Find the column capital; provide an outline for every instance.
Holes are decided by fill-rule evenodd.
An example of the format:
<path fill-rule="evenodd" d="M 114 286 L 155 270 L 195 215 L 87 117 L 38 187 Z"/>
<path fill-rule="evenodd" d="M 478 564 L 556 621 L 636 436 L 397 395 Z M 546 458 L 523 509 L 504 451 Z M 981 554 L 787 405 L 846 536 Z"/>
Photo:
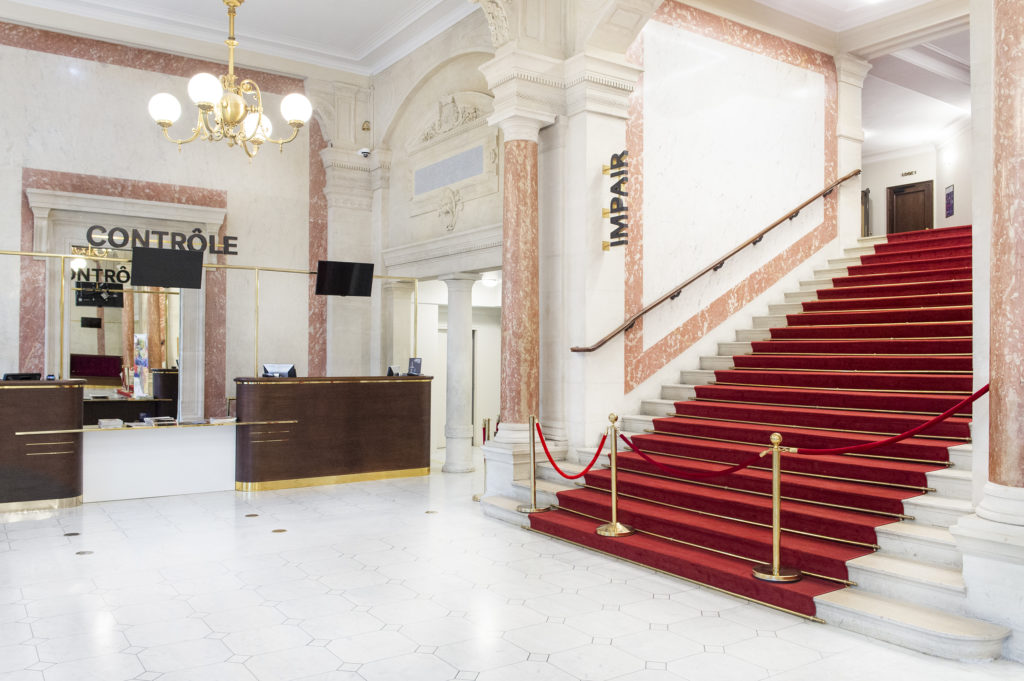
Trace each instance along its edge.
<path fill-rule="evenodd" d="M 536 141 L 539 129 L 553 123 L 557 115 L 565 109 L 564 76 L 564 61 L 548 56 L 516 50 L 513 43 L 500 48 L 493 59 L 480 66 L 480 70 L 486 78 L 488 86 L 494 95 L 494 112 L 488 119 L 489 124 L 501 127 L 507 141 L 511 139 L 524 139 Z"/>
<path fill-rule="evenodd" d="M 329 147 L 319 152 L 326 172 L 324 193 L 327 198 L 329 208 L 348 208 L 367 211 L 372 209 L 371 163 L 367 158 L 363 158 L 354 150 Z"/>
<path fill-rule="evenodd" d="M 482 278 L 481 277 L 480 273 L 458 272 L 456 273 L 449 273 L 438 276 L 437 279 L 446 283 L 450 289 L 453 285 L 458 286 L 460 282 L 471 285 Z"/>
<path fill-rule="evenodd" d="M 864 60 L 847 53 L 842 53 L 836 57 L 837 76 L 840 83 L 851 85 L 859 88 L 863 88 L 863 82 L 872 66 L 872 64 Z"/>
<path fill-rule="evenodd" d="M 584 52 L 565 60 L 565 67 L 566 113 L 571 116 L 583 112 L 604 114 L 623 119 L 628 118 L 629 99 L 635 88 L 642 73 L 642 68 L 628 63 L 623 59 L 615 59 Z"/>

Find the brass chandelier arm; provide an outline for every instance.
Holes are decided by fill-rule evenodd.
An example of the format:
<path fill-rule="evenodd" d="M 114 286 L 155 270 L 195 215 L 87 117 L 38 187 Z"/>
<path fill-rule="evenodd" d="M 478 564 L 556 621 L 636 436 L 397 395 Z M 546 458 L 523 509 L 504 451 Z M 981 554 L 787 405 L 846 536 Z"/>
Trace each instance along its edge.
<path fill-rule="evenodd" d="M 198 138 L 203 131 L 204 123 L 202 110 L 200 112 L 198 121 L 189 138 L 177 139 L 171 136 L 169 132 L 170 124 L 159 123 L 164 135 L 167 139 L 180 146 L 191 142 Z"/>

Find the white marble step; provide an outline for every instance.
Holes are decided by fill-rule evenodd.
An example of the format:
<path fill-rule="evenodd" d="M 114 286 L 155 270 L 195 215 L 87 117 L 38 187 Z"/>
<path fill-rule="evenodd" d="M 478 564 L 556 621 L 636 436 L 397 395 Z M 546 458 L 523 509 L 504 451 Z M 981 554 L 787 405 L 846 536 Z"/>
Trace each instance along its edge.
<path fill-rule="evenodd" d="M 787 304 L 795 303 L 799 303 L 817 300 L 816 289 L 814 290 L 804 290 L 793 292 L 786 292 L 784 295 L 784 299 Z"/>
<path fill-rule="evenodd" d="M 641 415 L 627 415 L 621 417 L 621 428 L 627 433 L 642 433 L 649 429 L 653 429 L 653 420 L 656 416 L 639 414 Z M 657 417 L 659 418 L 664 417 L 665 413 Z"/>
<path fill-rule="evenodd" d="M 847 562 L 849 577 L 862 590 L 886 597 L 924 606 L 935 607 L 958 614 L 965 614 L 967 606 L 966 589 L 961 571 L 957 569 L 944 567 L 877 552 L 860 557 Z"/>
<path fill-rule="evenodd" d="M 701 370 L 726 370 L 734 368 L 734 363 L 733 356 L 705 356 L 700 358 L 699 365 Z"/>
<path fill-rule="evenodd" d="M 913 521 L 902 521 L 893 523 L 876 528 L 877 541 L 881 552 L 889 555 L 936 565 L 952 569 L 960 569 L 962 565 L 962 555 L 957 546 L 955 539 L 948 528 L 926 525 Z"/>
<path fill-rule="evenodd" d="M 713 383 L 716 379 L 715 372 L 712 370 L 694 369 L 696 370 L 685 370 L 680 372 L 680 383 L 691 385 L 703 385 Z"/>
<path fill-rule="evenodd" d="M 817 291 L 818 289 L 829 288 L 833 286 L 832 278 L 821 279 L 803 280 L 799 282 L 800 290 L 803 291 Z"/>
<path fill-rule="evenodd" d="M 483 514 L 489 517 L 523 527 L 528 527 L 528 519 L 526 514 L 518 513 L 517 508 L 522 502 L 516 499 L 505 496 L 494 495 L 483 497 L 480 501 Z"/>
<path fill-rule="evenodd" d="M 934 494 L 927 494 L 903 500 L 904 513 L 914 517 L 916 521 L 923 524 L 949 528 L 962 517 L 973 513 L 973 506 L 969 500 L 951 499 Z"/>
<path fill-rule="evenodd" d="M 953 499 L 970 500 L 972 495 L 972 483 L 973 477 L 971 471 L 948 468 L 927 473 L 928 486 L 934 488 L 938 495 Z"/>
<path fill-rule="evenodd" d="M 967 661 L 984 661 L 998 658 L 1001 654 L 1003 642 L 1011 633 L 1007 628 L 935 609 L 893 600 L 857 589 L 848 588 L 815 597 L 817 616 L 834 625 L 939 657 Z"/>
<path fill-rule="evenodd" d="M 667 399 L 647 399 L 641 401 L 641 414 L 647 416 L 658 417 L 662 417 L 675 412 L 675 400 Z"/>
<path fill-rule="evenodd" d="M 950 462 L 953 463 L 956 470 L 967 471 L 971 471 L 973 466 L 973 448 L 971 444 L 967 443 L 954 446 L 949 448 Z"/>
<path fill-rule="evenodd" d="M 856 266 L 862 264 L 860 256 L 846 256 L 848 257 L 837 258 L 828 260 L 828 265 L 832 268 L 847 268 L 851 266 Z"/>
<path fill-rule="evenodd" d="M 826 268 L 813 270 L 813 275 L 815 279 L 830 279 L 848 276 L 849 273 L 846 267 L 840 268 Z"/>
<path fill-rule="evenodd" d="M 736 340 L 742 342 L 748 342 L 768 340 L 771 338 L 771 332 L 767 329 L 748 329 L 744 330 L 738 330 L 736 333 Z"/>
<path fill-rule="evenodd" d="M 788 325 L 788 318 L 784 315 L 771 315 L 767 316 L 753 316 L 753 325 L 754 329 L 769 329 L 773 328 L 784 327 Z"/>
<path fill-rule="evenodd" d="M 793 314 L 799 314 L 805 312 L 801 302 L 792 302 L 794 303 L 772 304 L 769 305 L 769 315 L 782 316 Z"/>
<path fill-rule="evenodd" d="M 733 342 L 722 342 L 718 343 L 718 355 L 731 356 L 745 354 L 751 354 L 753 350 L 751 342 L 747 341 L 737 341 Z"/>
<path fill-rule="evenodd" d="M 661 395 L 662 399 L 674 401 L 691 400 L 696 398 L 696 393 L 693 384 L 665 384 L 661 386 Z"/>
<path fill-rule="evenodd" d="M 875 235 L 858 237 L 857 243 L 861 245 L 858 247 L 845 249 L 847 253 L 851 251 L 869 249 L 868 253 L 874 253 L 874 245 L 887 243 L 888 239 L 888 235 Z"/>

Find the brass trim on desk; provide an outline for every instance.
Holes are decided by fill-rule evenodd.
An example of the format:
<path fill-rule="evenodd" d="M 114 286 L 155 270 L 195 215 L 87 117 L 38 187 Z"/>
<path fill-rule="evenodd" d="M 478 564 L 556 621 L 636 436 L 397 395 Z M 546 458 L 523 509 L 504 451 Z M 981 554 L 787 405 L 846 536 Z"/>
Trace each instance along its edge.
<path fill-rule="evenodd" d="M 27 443 L 24 445 L 28 447 L 35 446 L 46 446 L 63 445 L 67 445 L 74 444 L 74 441 L 57 441 L 55 442 L 39 442 Z"/>
<path fill-rule="evenodd" d="M 280 381 L 282 380 L 269 380 L 257 378 L 235 379 L 236 384 L 249 385 L 273 385 L 277 386 L 296 385 L 331 384 L 362 383 L 375 383 L 398 382 L 404 383 L 425 382 L 431 382 L 433 377 L 412 378 L 400 377 L 366 377 L 368 378 L 338 379 L 309 379 Z"/>
<path fill-rule="evenodd" d="M 24 456 L 35 456 L 56 455 L 60 455 L 73 454 L 77 453 L 74 450 L 70 451 L 61 451 L 39 452 L 26 452 Z"/>
<path fill-rule="evenodd" d="M 369 481 L 374 481 L 408 477 L 427 476 L 430 472 L 429 467 L 419 468 L 373 472 L 283 480 L 278 480 L 258 482 L 247 482 L 235 481 L 235 491 L 245 492 L 266 491 L 327 485 Z"/>
<path fill-rule="evenodd" d="M 128 431 L 151 430 L 164 430 L 184 428 L 228 426 L 249 426 L 298 423 L 298 420 L 281 420 L 277 421 L 260 421 L 213 423 L 179 424 L 160 426 L 125 426 L 114 428 L 100 428 L 96 426 L 89 426 L 78 429 L 14 432 L 15 436 L 53 434 Z"/>
<path fill-rule="evenodd" d="M 61 388 L 68 389 L 82 389 L 84 386 L 84 381 L 82 383 L 71 385 L 63 385 L 59 384 L 55 385 L 49 385 L 50 382 L 43 382 L 42 384 L 26 385 L 0 385 L 0 390 L 11 389 L 57 389 Z M 73 379 L 77 381 L 82 379 Z"/>
<path fill-rule="evenodd" d="M 58 499 L 40 500 L 0 503 L 0 514 L 5 513 L 46 510 L 57 510 L 81 505 L 83 502 L 83 496 L 79 495 L 74 497 Z"/>

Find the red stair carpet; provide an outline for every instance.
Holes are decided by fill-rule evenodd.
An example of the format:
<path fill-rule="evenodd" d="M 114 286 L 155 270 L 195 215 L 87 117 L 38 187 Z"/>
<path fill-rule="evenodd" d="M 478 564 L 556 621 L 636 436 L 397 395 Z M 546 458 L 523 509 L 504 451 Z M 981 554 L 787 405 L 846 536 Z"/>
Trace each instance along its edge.
<path fill-rule="evenodd" d="M 803 313 L 787 315 L 787 327 L 771 329 L 771 339 L 752 343 L 753 353 L 734 357 L 734 369 L 715 371 L 715 383 L 696 387 L 696 400 L 675 403 L 675 414 L 654 419 L 654 432 L 633 437 L 634 445 L 660 465 L 653 465 L 632 451 L 619 453 L 619 520 L 639 530 L 635 535 L 619 538 L 599 537 L 594 528 L 610 520 L 610 471 L 593 469 L 585 478 L 585 487 L 558 493 L 558 510 L 530 515 L 531 529 L 793 612 L 814 616 L 814 596 L 844 587 L 848 561 L 877 549 L 875 528 L 903 518 L 903 500 L 926 492 L 926 473 L 948 465 L 948 447 L 968 441 L 970 414 L 958 415 L 916 437 L 859 454 L 810 456 L 782 455 L 782 564 L 805 572 L 803 580 L 789 584 L 768 583 L 751 577 L 752 564 L 771 562 L 770 459 L 725 477 L 687 479 L 743 461 L 768 447 L 770 432 L 780 432 L 787 447 L 833 448 L 872 442 L 908 430 L 971 394 L 971 235 L 969 226 L 894 234 L 830 287 L 817 291 L 817 300 L 803 303 Z"/>

